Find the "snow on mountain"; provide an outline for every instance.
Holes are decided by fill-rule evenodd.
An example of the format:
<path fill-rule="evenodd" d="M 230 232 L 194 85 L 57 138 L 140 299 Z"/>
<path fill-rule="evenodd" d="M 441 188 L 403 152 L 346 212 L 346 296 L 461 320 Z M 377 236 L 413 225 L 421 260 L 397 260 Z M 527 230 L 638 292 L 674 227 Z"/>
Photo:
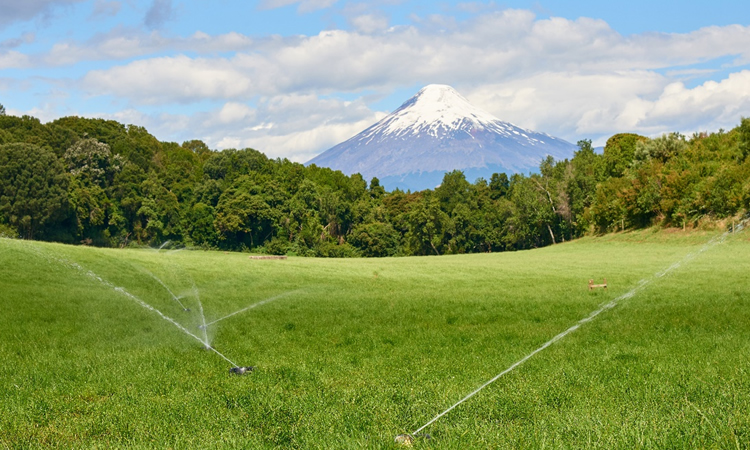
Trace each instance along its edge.
<path fill-rule="evenodd" d="M 387 189 L 397 188 L 416 190 L 436 187 L 445 172 L 459 169 L 465 172 L 468 180 L 473 182 L 479 176 L 489 179 L 492 173 L 503 172 L 511 173 L 536 171 L 541 160 L 550 154 L 556 159 L 571 158 L 576 147 L 572 144 L 551 136 L 518 127 L 510 123 L 501 121 L 490 114 L 472 105 L 449 85 L 427 85 L 395 111 L 367 129 L 346 141 L 320 154 L 307 163 L 339 170 L 347 174 L 360 173 L 368 180 L 376 176 Z"/>

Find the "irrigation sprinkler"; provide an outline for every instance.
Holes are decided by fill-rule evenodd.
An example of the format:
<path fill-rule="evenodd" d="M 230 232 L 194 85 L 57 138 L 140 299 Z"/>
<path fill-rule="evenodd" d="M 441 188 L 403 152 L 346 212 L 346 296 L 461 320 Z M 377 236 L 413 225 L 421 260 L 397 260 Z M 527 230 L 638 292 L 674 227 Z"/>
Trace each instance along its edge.
<path fill-rule="evenodd" d="M 689 253 L 670 266 L 648 278 L 640 280 L 634 288 L 603 305 L 566 330 L 560 333 L 536 349 L 531 352 L 491 379 L 439 414 L 411 434 L 402 434 L 395 437 L 395 442 L 408 446 L 412 444 L 415 436 L 419 436 L 419 432 L 426 428 L 503 376 L 512 371 L 540 352 L 578 329 L 583 325 L 596 319 L 600 314 L 613 308 L 621 301 L 631 298 L 657 279 L 665 276 L 678 269 L 684 264 L 694 259 L 704 252 L 726 241 L 732 230 L 729 230 L 723 234 L 708 241 L 698 251 Z M 750 219 L 745 219 L 736 228 L 740 230 L 746 226 Z M 428 435 L 423 436 L 429 439 Z"/>
<path fill-rule="evenodd" d="M 432 437 L 428 434 L 413 434 L 415 435 L 407 434 L 399 434 L 394 439 L 395 443 L 405 446 L 412 446 L 416 438 L 422 438 L 429 441 Z"/>
<path fill-rule="evenodd" d="M 395 443 L 398 444 L 406 446 L 410 446 L 413 444 L 414 438 L 412 435 L 408 434 L 400 434 L 395 437 Z"/>
<path fill-rule="evenodd" d="M 233 367 L 229 369 L 230 374 L 241 375 L 243 375 L 248 374 L 253 372 L 255 368 L 254 366 L 247 366 L 243 367 L 242 366 L 238 367 Z"/>
<path fill-rule="evenodd" d="M 206 333 L 207 326 L 203 312 L 203 308 L 195 285 L 193 285 L 194 292 L 198 301 L 202 323 L 198 328 L 203 331 L 203 338 L 198 336 L 174 319 L 130 292 L 123 287 L 117 286 L 93 272 L 94 271 L 84 269 L 80 264 L 52 256 L 47 258 L 67 267 L 71 268 L 80 272 L 114 291 L 119 293 L 133 301 L 142 307 L 154 313 L 164 320 L 170 323 L 187 335 L 193 338 L 201 343 L 204 350 L 213 352 L 230 364 L 231 364 L 230 373 L 240 375 L 249 374 L 256 368 L 253 366 L 239 366 L 234 362 L 216 349 L 209 343 Z M 191 310 L 185 307 L 178 300 L 184 296 L 176 297 L 170 289 L 157 277 L 144 269 L 144 271 L 158 281 L 172 295 L 173 299 L 182 305 L 185 312 Z M 262 302 L 272 301 L 269 299 Z"/>

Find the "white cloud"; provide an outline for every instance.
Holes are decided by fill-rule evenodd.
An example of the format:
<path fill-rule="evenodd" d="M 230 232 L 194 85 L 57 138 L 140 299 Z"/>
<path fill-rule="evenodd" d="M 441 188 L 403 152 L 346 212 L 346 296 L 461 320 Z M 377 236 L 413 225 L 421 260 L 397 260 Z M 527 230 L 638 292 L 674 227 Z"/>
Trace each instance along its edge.
<path fill-rule="evenodd" d="M 660 75 L 645 71 L 630 71 L 619 73 L 595 74 L 584 74 L 576 72 L 549 72 L 500 84 L 486 85 L 466 93 L 469 100 L 500 118 L 524 127 L 542 131 L 568 139 L 572 136 L 603 132 L 599 127 L 628 126 L 618 115 L 633 98 L 651 98 L 658 96 L 667 81 Z"/>
<path fill-rule="evenodd" d="M 227 101 L 237 95 L 247 97 L 298 92 L 358 92 L 365 89 L 386 90 L 399 86 L 438 81 L 467 86 L 507 83 L 548 73 L 576 73 L 600 75 L 628 72 L 651 71 L 699 63 L 729 55 L 750 56 L 750 27 L 735 26 L 706 28 L 685 34 L 649 34 L 624 37 L 615 32 L 603 21 L 583 18 L 573 21 L 560 18 L 537 20 L 530 11 L 507 10 L 480 16 L 451 30 L 429 31 L 415 26 L 395 28 L 383 33 L 369 34 L 384 24 L 372 17 L 362 18 L 361 25 L 367 32 L 334 30 L 307 37 L 277 38 L 255 41 L 236 34 L 213 38 L 202 33 L 196 34 L 184 46 L 235 47 L 244 49 L 233 57 L 163 57 L 142 60 L 98 72 L 96 77 L 116 76 L 123 87 L 116 90 L 136 102 L 154 98 L 150 89 L 142 89 L 140 77 L 118 77 L 117 73 L 141 73 L 146 66 L 155 86 L 161 81 L 170 84 L 157 87 L 162 101 L 184 102 L 194 100 L 199 87 L 187 90 L 188 97 L 181 97 L 183 90 L 174 89 L 174 85 L 190 85 L 196 81 L 193 71 L 199 67 L 211 67 L 212 77 L 243 81 L 239 88 L 207 91 L 210 96 L 226 94 Z M 146 43 L 139 41 L 118 40 L 114 38 L 98 47 L 103 54 L 113 54 L 118 47 L 131 55 Z M 155 47 L 161 46 L 156 35 L 148 41 Z M 174 66 L 182 66 L 185 70 L 175 71 Z M 133 89 L 127 89 L 126 84 L 134 84 Z"/>
<path fill-rule="evenodd" d="M 252 146 L 273 156 L 287 156 L 300 161 L 349 137 L 374 122 L 382 113 L 373 111 L 361 100 L 347 102 L 322 96 L 384 96 L 399 88 L 431 83 L 452 84 L 473 102 L 504 120 L 574 141 L 583 137 L 603 139 L 616 132 L 633 131 L 651 135 L 667 131 L 727 127 L 738 122 L 740 115 L 750 115 L 747 92 L 750 76 L 746 71 L 734 73 L 725 79 L 688 88 L 684 81 L 707 76 L 707 62 L 729 57 L 739 64 L 750 60 L 750 26 L 709 27 L 683 34 L 648 33 L 623 37 L 603 21 L 585 18 L 570 20 L 554 17 L 540 21 L 531 11 L 508 10 L 483 13 L 466 22 L 443 16 L 430 16 L 411 25 L 388 28 L 388 17 L 350 5 L 345 13 L 353 30 L 330 30 L 311 36 L 251 38 L 236 32 L 213 36 L 199 30 L 185 38 L 119 28 L 84 43 L 60 42 L 47 54 L 31 57 L 12 51 L 0 54 L 0 68 L 27 67 L 34 64 L 69 65 L 92 60 L 133 61 L 92 71 L 81 78 L 77 87 L 87 95 L 111 97 L 132 107 L 145 104 L 168 108 L 188 103 L 209 102 L 219 105 L 213 111 L 191 115 L 162 114 L 134 117 L 161 137 L 202 138 L 214 146 Z M 335 1 L 266 0 L 260 6 L 268 9 L 297 4 L 298 9 L 328 7 Z"/>
<path fill-rule="evenodd" d="M 243 146 L 248 146 L 260 150 L 270 157 L 275 158 L 279 157 L 286 158 L 296 162 L 307 162 L 322 151 L 348 139 L 372 124 L 374 118 L 350 123 L 336 124 L 325 123 L 311 129 L 303 129 L 283 135 L 276 135 L 268 134 L 249 137 L 242 140 Z"/>
<path fill-rule="evenodd" d="M 250 49 L 254 43 L 253 39 L 241 34 L 234 32 L 212 36 L 200 31 L 186 38 L 165 37 L 157 31 L 146 33 L 136 29 L 127 29 L 118 27 L 105 34 L 97 34 L 86 43 L 78 43 L 70 41 L 62 41 L 55 44 L 46 54 L 29 57 L 30 65 L 39 67 L 52 66 L 63 66 L 74 65 L 83 61 L 95 61 L 108 60 L 119 61 L 167 51 L 172 52 L 182 51 L 203 54 L 211 54 L 227 52 L 233 52 Z"/>
<path fill-rule="evenodd" d="M 0 70 L 7 69 L 14 69 L 25 68 L 31 66 L 31 62 L 27 55 L 16 51 L 11 50 L 0 54 Z"/>
<path fill-rule="evenodd" d="M 642 119 L 635 125 L 647 129 L 660 129 L 661 132 L 671 130 L 686 131 L 711 131 L 718 128 L 729 128 L 739 123 L 740 116 L 750 114 L 750 71 L 746 70 L 731 74 L 725 79 L 719 82 L 709 81 L 691 89 L 686 88 L 683 83 L 678 82 L 667 85 L 658 99 L 640 104 Z"/>
<path fill-rule="evenodd" d="M 600 144 L 613 134 L 621 132 L 633 132 L 653 136 L 672 131 L 691 132 L 733 127 L 738 123 L 741 115 L 750 113 L 750 70 L 736 73 L 719 82 L 709 81 L 690 89 L 680 82 L 673 82 L 667 77 L 645 71 L 600 75 L 584 75 L 576 73 L 549 73 L 501 85 L 487 85 L 467 93 L 469 100 L 504 120 L 574 141 L 580 138 L 592 138 Z"/>
<path fill-rule="evenodd" d="M 370 34 L 387 29 L 389 25 L 389 18 L 384 14 L 362 14 L 351 18 L 349 21 L 352 27 L 358 31 L 366 34 Z"/>
<path fill-rule="evenodd" d="M 224 123 L 235 123 L 244 120 L 251 119 L 254 115 L 254 111 L 247 105 L 235 102 L 230 102 L 225 104 L 219 113 L 219 119 Z"/>
<path fill-rule="evenodd" d="M 124 124 L 133 124 L 144 127 L 161 140 L 180 142 L 193 139 L 201 139 L 211 148 L 218 149 L 251 147 L 263 152 L 271 158 L 286 158 L 298 162 L 306 162 L 320 152 L 349 138 L 383 117 L 385 112 L 373 112 L 360 100 L 348 101 L 307 95 L 284 95 L 271 98 L 261 99 L 256 108 L 242 102 L 227 102 L 217 108 L 192 114 L 145 113 L 132 108 L 113 113 L 84 114 L 69 110 L 66 115 L 91 116 L 115 120 Z M 9 110 L 13 115 L 34 114 L 46 121 L 61 116 L 48 104 L 44 109 L 23 112 Z"/>
<path fill-rule="evenodd" d="M 320 152 L 356 134 L 384 116 L 383 112 L 371 112 L 361 100 L 347 101 L 336 99 L 323 99 L 310 95 L 289 95 L 260 100 L 256 108 L 240 102 L 228 102 L 216 109 L 191 115 L 173 114 L 147 114 L 131 109 L 112 114 L 99 114 L 95 116 L 143 126 L 160 139 L 180 141 L 192 139 L 202 139 L 213 149 L 252 147 L 273 158 L 280 157 L 304 163 Z"/>
<path fill-rule="evenodd" d="M 142 103 L 153 104 L 176 102 L 189 102 L 207 99 L 220 99 L 247 98 L 252 95 L 254 83 L 250 76 L 237 69 L 228 59 L 193 59 L 183 56 L 148 59 L 135 62 L 126 66 L 117 67 L 109 70 L 90 71 L 82 80 L 83 88 L 91 93 L 101 95 L 112 95 L 125 98 L 138 98 Z"/>

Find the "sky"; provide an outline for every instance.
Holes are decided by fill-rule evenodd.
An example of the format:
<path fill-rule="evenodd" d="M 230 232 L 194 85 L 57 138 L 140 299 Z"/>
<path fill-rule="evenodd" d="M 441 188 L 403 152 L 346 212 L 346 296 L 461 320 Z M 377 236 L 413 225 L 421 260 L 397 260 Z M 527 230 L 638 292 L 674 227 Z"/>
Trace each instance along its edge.
<path fill-rule="evenodd" d="M 632 0 L 628 1 L 537 1 L 277 0 L 0 0 L 0 100 L 9 114 L 34 116 L 45 122 L 68 116 L 102 118 L 145 127 L 161 141 L 203 140 L 213 149 L 254 147 L 270 157 L 302 162 L 368 128 L 428 84 L 450 84 L 473 104 L 505 121 L 574 142 L 586 138 L 601 146 L 614 133 L 633 132 L 652 137 L 675 131 L 686 134 L 732 128 L 750 114 L 750 2 L 737 0 L 689 1 Z"/>

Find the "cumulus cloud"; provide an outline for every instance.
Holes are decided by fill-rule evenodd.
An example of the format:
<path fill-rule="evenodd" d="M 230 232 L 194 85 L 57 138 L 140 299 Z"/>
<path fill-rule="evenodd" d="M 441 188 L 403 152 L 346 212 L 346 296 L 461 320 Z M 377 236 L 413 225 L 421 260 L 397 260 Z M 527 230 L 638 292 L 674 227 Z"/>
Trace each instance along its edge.
<path fill-rule="evenodd" d="M 174 40 L 165 38 L 155 31 L 147 34 L 130 29 L 116 28 L 104 34 L 97 34 L 87 42 L 83 44 L 62 41 L 55 44 L 47 54 L 34 59 L 36 63 L 46 66 L 60 66 L 73 65 L 82 61 L 121 60 L 140 56 L 151 53 L 157 53 L 170 45 L 175 44 Z"/>
<path fill-rule="evenodd" d="M 212 148 L 217 149 L 250 147 L 261 151 L 272 158 L 286 158 L 298 162 L 305 162 L 313 158 L 316 154 L 353 136 L 384 116 L 382 112 L 372 112 L 361 100 L 347 101 L 332 99 L 323 99 L 309 95 L 291 95 L 261 100 L 256 108 L 240 102 L 228 102 L 217 109 L 192 115 L 168 114 L 145 114 L 132 108 L 113 114 L 101 114 L 96 116 L 144 126 L 158 137 L 166 136 L 175 141 L 201 139 Z"/>
<path fill-rule="evenodd" d="M 558 18 L 539 20 L 529 11 L 508 10 L 484 15 L 462 24 L 455 30 L 430 32 L 415 26 L 395 28 L 383 33 L 371 34 L 378 24 L 371 17 L 361 22 L 368 32 L 334 30 L 322 32 L 315 36 L 269 39 L 243 43 L 237 35 L 238 46 L 246 45 L 244 50 L 229 58 L 195 58 L 190 61 L 181 56 L 138 61 L 111 69 L 112 75 L 140 70 L 147 64 L 157 80 L 175 82 L 174 78 L 160 76 L 161 72 L 173 72 L 174 65 L 195 66 L 213 66 L 215 77 L 223 70 L 230 79 L 243 79 L 244 96 L 281 94 L 301 91 L 356 92 L 365 89 L 392 89 L 399 86 L 439 81 L 467 85 L 507 83 L 545 73 L 564 73 L 609 74 L 623 72 L 651 71 L 689 65 L 731 55 L 750 58 L 750 27 L 735 26 L 707 28 L 684 34 L 650 34 L 625 37 L 615 32 L 603 21 L 583 18 L 574 21 Z M 189 85 L 196 80 L 190 69 L 173 75 L 185 78 L 181 84 Z M 164 85 L 164 101 L 171 94 L 177 102 L 181 91 Z M 141 92 L 152 99 L 150 90 L 130 89 L 135 102 Z M 140 84 L 137 77 L 129 80 L 122 76 L 122 83 Z M 227 94 L 237 95 L 239 89 L 226 89 Z"/>
<path fill-rule="evenodd" d="M 690 90 L 681 82 L 669 83 L 659 97 L 652 101 L 640 102 L 633 105 L 639 119 L 633 126 L 648 130 L 660 132 L 673 129 L 687 132 L 731 127 L 739 123 L 740 116 L 750 114 L 750 71 L 745 70 L 730 75 L 722 81 L 708 81 Z"/>
<path fill-rule="evenodd" d="M 542 131 L 561 137 L 604 132 L 600 127 L 630 129 L 631 124 L 620 114 L 628 103 L 636 99 L 657 97 L 669 82 L 664 76 L 648 71 L 626 71 L 617 73 L 591 74 L 576 72 L 547 72 L 524 78 L 511 80 L 500 84 L 487 84 L 466 92 L 467 98 L 475 104 L 504 120 L 513 122 L 521 126 Z"/>
<path fill-rule="evenodd" d="M 174 114 L 146 114 L 135 109 L 128 109 L 112 114 L 100 114 L 96 116 L 144 126 L 158 137 L 169 136 L 169 140 L 180 141 L 192 139 L 201 139 L 214 149 L 253 147 L 273 158 L 279 157 L 298 162 L 305 162 L 321 151 L 349 138 L 384 116 L 383 112 L 372 112 L 362 100 L 346 101 L 338 99 L 324 99 L 311 95 L 285 95 L 261 100 L 254 107 L 242 102 L 230 101 L 215 109 L 190 115 Z"/>
<path fill-rule="evenodd" d="M 4 69 L 19 68 L 25 68 L 30 66 L 31 64 L 28 56 L 19 52 L 11 50 L 0 54 L 0 70 Z"/>
<path fill-rule="evenodd" d="M 349 138 L 384 116 L 384 113 L 372 112 L 362 100 L 349 101 L 320 98 L 314 95 L 304 95 L 290 94 L 260 100 L 256 108 L 251 108 L 246 105 L 228 102 L 216 113 L 203 119 L 200 126 L 204 136 L 208 136 L 207 140 L 218 148 L 237 147 L 251 147 L 262 151 L 272 157 L 287 157 L 295 161 L 303 162 L 312 158 L 315 154 Z"/>
<path fill-rule="evenodd" d="M 231 56 L 160 56 L 88 73 L 80 84 L 89 94 L 114 96 L 136 104 L 179 104 L 209 100 L 225 102 L 223 107 L 205 125 L 221 131 L 223 145 L 266 145 L 292 152 L 324 150 L 333 136 L 347 138 L 369 125 L 377 114 L 360 103 L 366 114 L 354 115 L 350 106 L 338 122 L 323 118 L 337 113 L 327 110 L 319 96 L 338 93 L 387 93 L 402 86 L 440 82 L 454 85 L 472 101 L 502 119 L 571 140 L 583 137 L 603 139 L 613 132 L 632 131 L 648 134 L 687 129 L 706 123 L 726 125 L 736 122 L 747 106 L 743 85 L 749 78 L 743 71 L 719 82 L 708 82 L 689 90 L 684 84 L 685 79 L 703 75 L 693 65 L 719 58 L 750 58 L 750 26 L 709 27 L 683 34 L 649 34 L 623 36 L 611 29 L 605 21 L 583 18 L 572 20 L 554 17 L 540 21 L 531 11 L 507 10 L 483 14 L 464 22 L 439 27 L 412 25 L 385 29 L 388 19 L 352 12 L 350 19 L 355 31 L 331 30 L 312 36 L 278 37 L 256 40 L 237 34 L 216 37 L 197 32 L 182 45 L 241 48 Z M 109 46 L 133 53 L 149 42 L 155 47 L 163 45 L 158 34 L 141 41 L 118 44 L 113 36 Z M 252 99 L 262 99 L 256 110 L 244 105 Z M 296 2 L 266 2 L 266 8 Z"/>
<path fill-rule="evenodd" d="M 358 31 L 367 34 L 377 32 L 387 29 L 389 25 L 389 18 L 384 14 L 373 13 L 371 14 L 367 14 L 357 15 L 349 19 L 349 22 L 352 27 Z"/>
<path fill-rule="evenodd" d="M 178 52 L 182 51 L 203 54 L 213 54 L 225 52 L 235 52 L 252 48 L 253 39 L 239 33 L 233 32 L 213 36 L 199 31 L 188 37 L 166 37 L 156 30 L 147 33 L 137 29 L 117 27 L 105 33 L 97 34 L 85 43 L 62 41 L 56 43 L 45 55 L 34 55 L 28 57 L 29 63 L 36 67 L 53 67 L 74 65 L 83 61 L 91 61 L 112 60 L 116 61 L 146 56 L 167 51 Z"/>
<path fill-rule="evenodd" d="M 467 99 L 499 117 L 526 127 L 539 130 L 574 141 L 580 138 L 592 138 L 601 145 L 612 134 L 620 132 L 633 132 L 653 136 L 672 131 L 688 133 L 734 127 L 739 121 L 740 117 L 750 111 L 750 71 L 735 73 L 718 82 L 708 81 L 691 89 L 680 82 L 673 82 L 668 77 L 645 71 L 598 75 L 584 75 L 576 73 L 548 73 L 502 85 L 486 85 L 467 93 Z"/>
<path fill-rule="evenodd" d="M 253 79 L 233 64 L 229 59 L 195 59 L 184 56 L 156 58 L 138 61 L 128 65 L 107 70 L 90 71 L 83 79 L 83 86 L 94 94 L 103 95 L 112 95 L 125 98 L 138 98 L 142 103 L 155 104 L 175 102 L 186 103 L 208 99 L 221 99 L 248 98 L 255 91 Z"/>
<path fill-rule="evenodd" d="M 245 104 L 234 102 L 227 102 L 218 113 L 218 117 L 221 122 L 227 124 L 236 124 L 241 121 L 249 121 L 253 119 L 255 111 Z"/>
<path fill-rule="evenodd" d="M 721 80 L 686 86 L 686 80 L 705 80 L 707 61 L 733 59 L 730 65 L 750 62 L 750 26 L 709 27 L 682 34 L 651 33 L 623 36 L 601 20 L 583 18 L 572 20 L 554 17 L 540 20 L 531 11 L 507 10 L 481 13 L 466 21 L 433 15 L 408 26 L 389 27 L 388 17 L 351 6 L 345 11 L 352 30 L 329 30 L 310 36 L 252 38 L 239 33 L 212 35 L 198 31 L 188 37 L 166 37 L 158 32 L 117 28 L 84 43 L 60 42 L 48 54 L 29 57 L 9 49 L 0 55 L 0 68 L 27 66 L 35 64 L 70 65 L 89 60 L 113 60 L 116 65 L 88 72 L 76 85 L 86 95 L 111 97 L 132 107 L 130 114 L 140 105 L 156 105 L 167 111 L 170 106 L 197 103 L 222 104 L 216 110 L 192 115 L 149 115 L 139 118 L 166 136 L 200 137 L 215 146 L 252 146 L 272 155 L 304 160 L 362 130 L 384 114 L 369 108 L 363 99 L 346 102 L 331 97 L 385 96 L 397 89 L 431 83 L 452 84 L 474 103 L 505 120 L 573 141 L 582 138 L 604 139 L 614 132 L 632 131 L 651 135 L 668 131 L 685 131 L 733 126 L 748 110 L 750 75 L 741 69 Z M 260 5 L 270 9 L 288 5 L 324 7 L 334 1 L 267 0 Z M 165 18 L 174 12 L 170 0 L 156 0 L 151 8 L 166 7 Z"/>

